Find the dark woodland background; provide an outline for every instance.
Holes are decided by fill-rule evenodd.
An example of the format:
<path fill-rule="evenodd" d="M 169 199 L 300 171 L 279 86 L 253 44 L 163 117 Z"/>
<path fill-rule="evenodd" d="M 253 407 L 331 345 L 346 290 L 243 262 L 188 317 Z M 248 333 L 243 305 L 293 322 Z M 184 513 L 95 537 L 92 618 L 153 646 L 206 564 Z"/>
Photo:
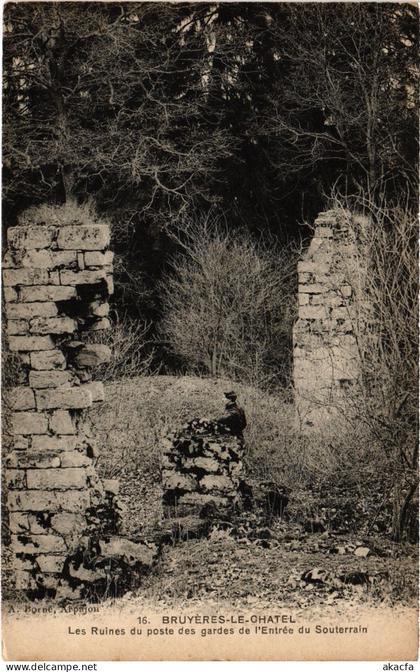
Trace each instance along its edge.
<path fill-rule="evenodd" d="M 333 191 L 377 204 L 404 200 L 417 207 L 417 131 L 418 19 L 416 6 L 387 3 L 288 4 L 240 3 L 65 3 L 8 3 L 4 10 L 3 166 L 3 220 L 6 227 L 15 224 L 20 212 L 40 203 L 93 202 L 99 214 L 113 220 L 113 246 L 117 253 L 115 302 L 119 314 L 156 323 L 162 318 L 162 299 L 157 281 L 166 274 L 168 261 L 179 246 L 179 236 L 170 235 L 182 223 L 210 217 L 242 236 L 268 240 L 279 247 L 310 234 L 308 227 Z M 167 350 L 158 347 L 158 361 L 167 370 L 182 364 Z"/>

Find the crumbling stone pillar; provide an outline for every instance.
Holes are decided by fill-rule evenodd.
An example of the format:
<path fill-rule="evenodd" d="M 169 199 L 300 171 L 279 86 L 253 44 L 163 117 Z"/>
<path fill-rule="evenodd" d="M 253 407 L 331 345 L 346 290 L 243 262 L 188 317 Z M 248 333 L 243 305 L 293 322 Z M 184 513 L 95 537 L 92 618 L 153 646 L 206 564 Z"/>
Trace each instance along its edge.
<path fill-rule="evenodd" d="M 66 559 L 78 545 L 87 525 L 86 512 L 103 498 L 103 488 L 93 466 L 98 451 L 85 412 L 95 402 L 104 400 L 103 383 L 92 381 L 91 368 L 109 359 L 109 349 L 103 345 L 88 345 L 81 340 L 89 331 L 109 328 L 107 299 L 112 292 L 112 254 L 109 250 L 110 232 L 108 225 L 78 222 L 64 226 L 35 221 L 31 224 L 10 228 L 7 233 L 8 249 L 3 264 L 3 284 L 9 349 L 19 354 L 26 384 L 14 388 L 10 393 L 12 449 L 6 458 L 8 494 L 8 507 L 12 549 L 15 557 L 16 588 L 40 594 L 66 594 L 66 582 L 63 571 Z"/>
<path fill-rule="evenodd" d="M 346 398 L 350 398 L 360 373 L 357 333 L 362 326 L 363 317 L 360 313 L 363 304 L 360 300 L 363 289 L 366 266 L 363 253 L 363 228 L 369 224 L 363 218 L 352 216 L 350 212 L 332 210 L 320 214 L 316 220 L 313 238 L 303 260 L 298 263 L 298 319 L 294 326 L 293 336 L 294 344 L 294 381 L 296 409 L 302 428 L 321 428 L 327 430 L 330 422 L 334 424 L 340 415 L 339 407 Z"/>

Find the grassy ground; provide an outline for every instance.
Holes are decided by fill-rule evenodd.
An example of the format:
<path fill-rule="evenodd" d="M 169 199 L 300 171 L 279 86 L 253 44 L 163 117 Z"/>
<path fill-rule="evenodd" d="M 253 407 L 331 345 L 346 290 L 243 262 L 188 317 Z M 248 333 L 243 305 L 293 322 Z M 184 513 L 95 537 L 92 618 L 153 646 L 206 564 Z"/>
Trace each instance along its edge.
<path fill-rule="evenodd" d="M 325 531 L 318 534 L 306 532 L 298 517 L 323 509 L 310 489 L 309 473 L 327 476 L 334 460 L 328 452 L 322 452 L 322 444 L 303 444 L 300 452 L 293 420 L 293 407 L 280 397 L 268 396 L 254 389 L 235 384 L 240 403 L 247 409 L 248 425 L 245 435 L 248 450 L 247 469 L 252 476 L 275 478 L 292 487 L 290 520 L 276 522 L 267 539 L 257 533 L 252 540 L 231 530 L 214 529 L 210 539 L 191 540 L 166 549 L 158 566 L 136 593 L 144 599 L 167 604 L 194 603 L 209 600 L 237 604 L 284 604 L 296 607 L 358 602 L 415 604 L 417 579 L 416 546 L 394 544 L 374 530 Z M 114 383 L 106 387 L 106 400 L 92 415 L 99 436 L 102 453 L 97 466 L 102 477 L 120 479 L 122 500 L 126 508 L 124 531 L 129 534 L 149 533 L 162 516 L 159 474 L 162 437 L 193 417 L 216 417 L 223 412 L 223 392 L 233 387 L 229 381 L 182 377 L 158 376 Z M 304 573 L 319 568 L 329 573 L 321 582 L 302 581 Z M 353 549 L 363 544 L 371 550 L 368 557 L 356 557 Z M 355 584 L 347 578 L 357 574 Z"/>

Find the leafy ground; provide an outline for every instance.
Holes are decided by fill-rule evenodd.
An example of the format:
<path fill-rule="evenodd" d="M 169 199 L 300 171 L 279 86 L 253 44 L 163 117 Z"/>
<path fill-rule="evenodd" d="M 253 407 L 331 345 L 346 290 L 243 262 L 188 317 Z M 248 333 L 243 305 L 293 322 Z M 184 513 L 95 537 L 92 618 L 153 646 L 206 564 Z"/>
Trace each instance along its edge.
<path fill-rule="evenodd" d="M 416 545 L 392 543 L 378 525 L 383 512 L 373 509 L 371 517 L 365 509 L 381 498 L 381 492 L 363 496 L 354 486 L 331 499 L 318 500 L 322 479 L 308 479 L 308 472 L 327 472 L 338 463 L 316 443 L 305 445 L 310 454 L 303 455 L 296 448 L 297 435 L 293 423 L 293 408 L 283 398 L 266 395 L 254 389 L 235 384 L 241 404 L 245 407 L 248 419 L 246 435 L 248 475 L 263 478 L 277 478 L 292 488 L 289 519 L 275 522 L 269 527 L 259 520 L 248 520 L 225 526 L 216 525 L 208 539 L 192 540 L 166 547 L 158 565 L 136 593 L 144 599 L 167 605 L 228 602 L 235 605 L 286 605 L 304 609 L 318 605 L 341 605 L 347 609 L 353 602 L 416 604 L 417 574 Z M 100 436 L 101 455 L 97 468 L 103 477 L 120 479 L 122 500 L 126 509 L 124 528 L 126 534 L 148 536 L 162 516 L 160 481 L 160 443 L 163 436 L 193 417 L 217 417 L 223 410 L 223 392 L 233 387 L 229 381 L 182 377 L 157 376 L 114 383 L 107 386 L 105 403 L 100 405 L 92 417 Z M 365 522 L 374 516 L 376 522 L 371 526 Z"/>

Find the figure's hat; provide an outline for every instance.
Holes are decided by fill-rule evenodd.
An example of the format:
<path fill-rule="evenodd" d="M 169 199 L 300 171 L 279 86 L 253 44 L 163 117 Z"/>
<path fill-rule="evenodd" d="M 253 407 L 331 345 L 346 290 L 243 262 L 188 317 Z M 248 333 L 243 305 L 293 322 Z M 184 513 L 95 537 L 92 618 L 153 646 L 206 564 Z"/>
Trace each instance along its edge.
<path fill-rule="evenodd" d="M 228 391 L 230 392 L 225 392 L 224 395 L 227 399 L 233 402 L 236 401 L 237 397 L 236 393 L 233 391 Z"/>

